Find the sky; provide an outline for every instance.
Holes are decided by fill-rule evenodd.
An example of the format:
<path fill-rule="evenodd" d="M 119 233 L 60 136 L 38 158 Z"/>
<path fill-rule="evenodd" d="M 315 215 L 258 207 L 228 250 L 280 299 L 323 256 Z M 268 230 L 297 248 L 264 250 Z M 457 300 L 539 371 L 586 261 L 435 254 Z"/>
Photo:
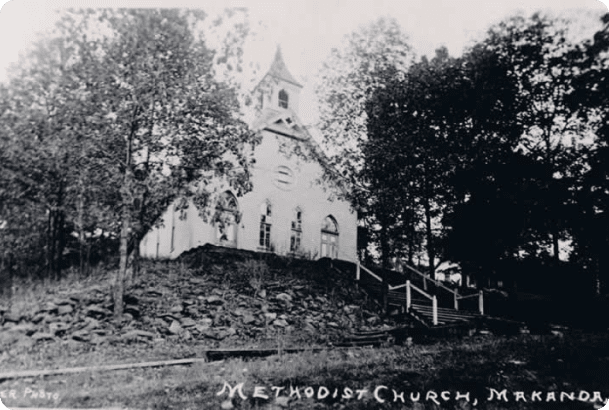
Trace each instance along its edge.
<path fill-rule="evenodd" d="M 286 64 L 293 75 L 305 86 L 301 100 L 301 119 L 305 124 L 316 123 L 315 101 L 312 87 L 313 79 L 333 47 L 340 47 L 344 36 L 381 16 L 390 16 L 397 19 L 408 36 L 417 56 L 432 55 L 436 48 L 446 45 L 451 55 L 458 56 L 468 44 L 481 37 L 489 26 L 519 12 L 529 14 L 539 10 L 576 18 L 585 35 L 590 35 L 600 26 L 598 17 L 609 11 L 608 0 L 549 0 L 323 0 L 245 1 L 227 0 L 176 0 L 168 1 L 106 0 L 0 0 L 0 61 L 0 81 L 5 81 L 10 63 L 17 61 L 19 54 L 35 40 L 37 32 L 50 27 L 53 22 L 53 10 L 58 8 L 90 6 L 97 7 L 195 7 L 213 13 L 227 7 L 247 7 L 258 36 L 248 46 L 246 56 L 265 71 L 270 65 L 277 45 L 281 46 Z"/>

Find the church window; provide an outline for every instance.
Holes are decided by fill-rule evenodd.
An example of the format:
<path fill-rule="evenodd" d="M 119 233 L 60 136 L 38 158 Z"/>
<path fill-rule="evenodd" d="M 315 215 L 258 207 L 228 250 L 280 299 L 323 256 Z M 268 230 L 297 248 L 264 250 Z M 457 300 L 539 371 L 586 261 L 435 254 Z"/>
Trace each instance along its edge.
<path fill-rule="evenodd" d="M 288 107 L 288 95 L 286 91 L 284 90 L 280 90 L 278 96 L 278 101 L 279 107 L 287 109 Z"/>
<path fill-rule="evenodd" d="M 296 208 L 293 219 L 291 223 L 291 228 L 290 251 L 295 252 L 299 250 L 301 245 L 302 229 L 302 212 L 300 208 Z"/>
<path fill-rule="evenodd" d="M 322 226 L 321 233 L 321 257 L 328 257 L 334 259 L 338 258 L 338 243 L 339 233 L 337 223 L 335 219 L 330 215 L 324 219 Z"/>
<path fill-rule="evenodd" d="M 238 203 L 236 198 L 231 192 L 226 191 L 219 198 L 216 208 L 216 218 L 215 222 L 216 228 L 216 240 L 221 246 L 237 247 Z"/>
<path fill-rule="evenodd" d="M 272 208 L 270 202 L 264 202 L 260 208 L 260 228 L 259 243 L 259 247 L 266 250 L 270 250 L 271 246 L 270 239 L 271 228 L 272 214 Z"/>

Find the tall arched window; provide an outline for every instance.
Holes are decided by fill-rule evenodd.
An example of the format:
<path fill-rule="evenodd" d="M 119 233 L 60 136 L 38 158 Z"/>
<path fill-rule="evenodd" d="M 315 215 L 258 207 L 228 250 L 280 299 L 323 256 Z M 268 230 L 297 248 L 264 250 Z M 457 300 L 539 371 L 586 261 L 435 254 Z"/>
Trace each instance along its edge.
<path fill-rule="evenodd" d="M 259 247 L 265 250 L 271 250 L 271 244 L 270 239 L 272 216 L 272 208 L 270 202 L 266 201 L 267 202 L 262 203 L 260 209 L 260 228 L 259 243 Z"/>
<path fill-rule="evenodd" d="M 299 207 L 295 209 L 292 222 L 291 223 L 290 252 L 296 252 L 300 250 L 302 233 L 302 211 Z"/>
<path fill-rule="evenodd" d="M 216 230 L 216 238 L 218 243 L 223 246 L 237 247 L 238 206 L 238 203 L 236 198 L 231 192 L 227 191 L 220 196 L 216 209 L 216 216 L 215 220 Z"/>
<path fill-rule="evenodd" d="M 278 96 L 278 103 L 279 107 L 287 109 L 288 107 L 288 93 L 284 90 L 280 90 Z"/>
<path fill-rule="evenodd" d="M 324 219 L 321 230 L 321 257 L 328 257 L 334 259 L 338 258 L 338 239 L 339 235 L 338 226 L 336 220 L 330 215 Z"/>

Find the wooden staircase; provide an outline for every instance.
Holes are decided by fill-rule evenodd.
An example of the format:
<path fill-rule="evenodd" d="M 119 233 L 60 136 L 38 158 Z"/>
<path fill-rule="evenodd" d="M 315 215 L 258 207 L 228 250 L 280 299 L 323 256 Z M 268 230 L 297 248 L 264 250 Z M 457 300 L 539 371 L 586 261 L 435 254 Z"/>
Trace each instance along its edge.
<path fill-rule="evenodd" d="M 390 271 L 371 270 L 358 263 L 355 267 L 355 276 L 356 284 L 372 298 L 377 301 L 384 313 L 397 319 L 401 318 L 410 323 L 411 327 L 416 327 L 426 329 L 438 329 L 459 328 L 463 330 L 473 329 L 484 320 L 484 292 L 469 289 L 467 294 L 462 294 L 456 289 L 452 289 L 409 266 L 406 273 Z M 341 272 L 352 271 L 353 265 L 333 260 L 333 267 Z"/>

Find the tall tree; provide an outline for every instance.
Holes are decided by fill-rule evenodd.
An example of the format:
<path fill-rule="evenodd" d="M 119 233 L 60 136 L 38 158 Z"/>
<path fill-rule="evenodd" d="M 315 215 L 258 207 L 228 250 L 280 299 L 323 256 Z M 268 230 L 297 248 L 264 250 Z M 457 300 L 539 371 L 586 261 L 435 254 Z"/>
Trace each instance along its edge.
<path fill-rule="evenodd" d="M 183 204 L 190 199 L 196 203 L 204 216 L 209 212 L 209 201 L 219 180 L 231 185 L 239 195 L 250 190 L 248 146 L 257 142 L 240 118 L 240 111 L 235 91 L 217 78 L 214 51 L 206 46 L 204 36 L 195 33 L 204 13 L 186 10 L 86 10 L 67 13 L 60 21 L 60 40 L 68 44 L 59 76 L 49 75 L 49 87 L 57 91 L 64 80 L 68 85 L 56 105 L 62 113 L 71 113 L 70 121 L 56 121 L 49 143 L 41 152 L 53 153 L 61 147 L 70 169 L 79 169 L 83 172 L 63 175 L 59 180 L 74 200 L 74 219 L 80 227 L 86 224 L 82 212 L 87 203 L 83 190 L 100 193 L 98 200 L 119 223 L 111 228 L 120 235 L 120 263 L 113 282 L 115 317 L 121 319 L 129 248 L 137 249 L 141 238 L 172 202 Z M 27 119 L 18 123 L 22 128 L 11 127 L 10 143 L 15 143 L 24 133 L 32 132 Z M 35 88 L 41 86 L 34 80 L 30 97 L 42 98 Z"/>

